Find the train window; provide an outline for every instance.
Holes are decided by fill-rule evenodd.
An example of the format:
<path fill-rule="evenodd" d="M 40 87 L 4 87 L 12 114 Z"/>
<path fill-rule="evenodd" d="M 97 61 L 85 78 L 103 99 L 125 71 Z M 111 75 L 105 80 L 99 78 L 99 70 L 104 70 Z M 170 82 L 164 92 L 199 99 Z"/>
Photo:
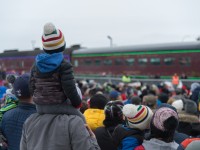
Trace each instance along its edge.
<path fill-rule="evenodd" d="M 151 64 L 154 65 L 160 65 L 160 58 L 151 58 L 150 61 Z"/>
<path fill-rule="evenodd" d="M 189 57 L 182 57 L 184 58 L 179 58 L 179 64 L 185 66 L 190 66 L 191 60 Z"/>
<path fill-rule="evenodd" d="M 103 64 L 104 62 L 104 65 L 112 65 L 112 60 L 104 60 Z"/>
<path fill-rule="evenodd" d="M 138 61 L 139 65 L 146 65 L 148 61 L 147 58 L 139 58 Z"/>
<path fill-rule="evenodd" d="M 74 60 L 74 67 L 78 67 L 79 65 L 78 60 Z"/>
<path fill-rule="evenodd" d="M 84 63 L 84 65 L 91 65 L 92 63 L 92 61 L 90 60 L 85 60 Z"/>
<path fill-rule="evenodd" d="M 174 63 L 175 59 L 175 58 L 170 57 L 168 58 L 164 58 L 164 61 L 165 65 L 172 65 Z"/>
<path fill-rule="evenodd" d="M 116 59 L 115 61 L 115 65 L 122 65 L 123 64 L 123 60 L 121 59 Z"/>
<path fill-rule="evenodd" d="M 126 64 L 126 65 L 131 66 L 134 64 L 135 60 L 134 58 L 129 58 L 125 60 Z"/>
<path fill-rule="evenodd" d="M 100 66 L 101 64 L 101 60 L 95 60 L 95 64 L 96 66 Z"/>

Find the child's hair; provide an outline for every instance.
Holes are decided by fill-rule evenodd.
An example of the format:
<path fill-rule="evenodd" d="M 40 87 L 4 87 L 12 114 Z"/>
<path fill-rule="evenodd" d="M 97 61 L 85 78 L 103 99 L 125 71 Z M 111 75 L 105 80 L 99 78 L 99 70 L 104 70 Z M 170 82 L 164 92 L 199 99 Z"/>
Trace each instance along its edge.
<path fill-rule="evenodd" d="M 95 95 L 91 97 L 90 102 L 90 108 L 104 109 L 105 105 L 108 103 L 108 99 L 102 94 L 95 94 Z"/>

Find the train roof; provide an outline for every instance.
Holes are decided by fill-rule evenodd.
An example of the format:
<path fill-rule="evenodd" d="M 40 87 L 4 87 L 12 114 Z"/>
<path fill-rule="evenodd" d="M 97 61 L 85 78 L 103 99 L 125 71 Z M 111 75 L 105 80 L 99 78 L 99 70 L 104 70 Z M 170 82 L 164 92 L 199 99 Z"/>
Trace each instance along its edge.
<path fill-rule="evenodd" d="M 105 53 L 120 52 L 124 52 L 141 51 L 152 51 L 169 50 L 187 50 L 200 49 L 200 42 L 182 42 L 178 43 L 174 43 L 156 44 L 148 44 L 142 45 L 126 46 L 112 47 L 94 48 L 82 48 L 74 51 L 73 54 L 82 54 L 99 53 Z"/>
<path fill-rule="evenodd" d="M 29 56 L 34 56 L 38 54 L 39 53 L 41 53 L 41 50 L 32 51 L 34 50 L 28 51 L 20 51 L 6 50 L 8 51 L 4 51 L 3 53 L 0 53 L 0 57 L 13 57 L 14 55 L 14 57 Z"/>
<path fill-rule="evenodd" d="M 40 53 L 43 53 L 44 51 L 40 49 L 35 49 L 37 50 L 28 50 L 24 51 L 12 50 L 6 50 L 2 53 L 0 53 L 0 57 L 13 57 L 14 55 L 14 57 L 29 56 L 35 56 Z M 70 48 L 66 48 L 65 53 L 68 54 L 68 51 L 72 49 Z"/>

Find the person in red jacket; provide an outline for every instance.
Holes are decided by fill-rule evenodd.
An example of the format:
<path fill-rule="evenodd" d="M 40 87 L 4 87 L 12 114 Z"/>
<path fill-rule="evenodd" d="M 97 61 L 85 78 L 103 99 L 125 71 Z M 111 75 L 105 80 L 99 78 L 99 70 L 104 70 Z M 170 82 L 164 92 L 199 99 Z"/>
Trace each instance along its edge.
<path fill-rule="evenodd" d="M 172 83 L 175 89 L 176 89 L 179 83 L 179 76 L 175 73 L 172 77 Z"/>

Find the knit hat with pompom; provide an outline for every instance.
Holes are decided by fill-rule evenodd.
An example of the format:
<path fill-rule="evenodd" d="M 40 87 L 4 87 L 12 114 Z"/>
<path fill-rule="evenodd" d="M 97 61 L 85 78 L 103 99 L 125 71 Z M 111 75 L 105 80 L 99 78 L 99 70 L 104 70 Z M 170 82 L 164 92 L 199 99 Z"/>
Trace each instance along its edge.
<path fill-rule="evenodd" d="M 171 108 L 167 106 L 167 107 L 164 106 L 159 108 L 155 111 L 150 125 L 151 129 L 151 138 L 155 138 L 160 139 L 168 143 L 173 141 L 174 134 L 176 129 L 178 126 L 179 121 L 178 120 L 178 115 L 176 111 L 175 112 L 174 107 Z"/>
<path fill-rule="evenodd" d="M 50 53 L 55 53 L 64 51 L 65 47 L 65 41 L 63 33 L 58 29 L 57 30 L 53 23 L 46 23 L 44 26 L 42 38 L 43 50 L 47 53 L 52 54 Z"/>
<path fill-rule="evenodd" d="M 178 116 L 177 112 L 176 112 L 170 108 L 163 107 L 161 108 L 160 108 L 157 110 L 156 111 L 154 114 L 154 116 L 152 120 L 153 125 L 158 129 L 162 131 L 166 131 L 175 130 L 178 125 Z M 173 123 L 175 125 L 172 125 L 170 121 L 167 120 L 171 117 L 173 117 L 176 122 L 175 124 Z"/>
<path fill-rule="evenodd" d="M 148 107 L 143 105 L 138 105 L 128 104 L 124 106 L 122 111 L 125 119 L 126 125 L 130 128 L 134 128 L 142 130 L 144 130 L 148 128 L 152 117 L 153 115 L 153 114 L 152 110 Z"/>

